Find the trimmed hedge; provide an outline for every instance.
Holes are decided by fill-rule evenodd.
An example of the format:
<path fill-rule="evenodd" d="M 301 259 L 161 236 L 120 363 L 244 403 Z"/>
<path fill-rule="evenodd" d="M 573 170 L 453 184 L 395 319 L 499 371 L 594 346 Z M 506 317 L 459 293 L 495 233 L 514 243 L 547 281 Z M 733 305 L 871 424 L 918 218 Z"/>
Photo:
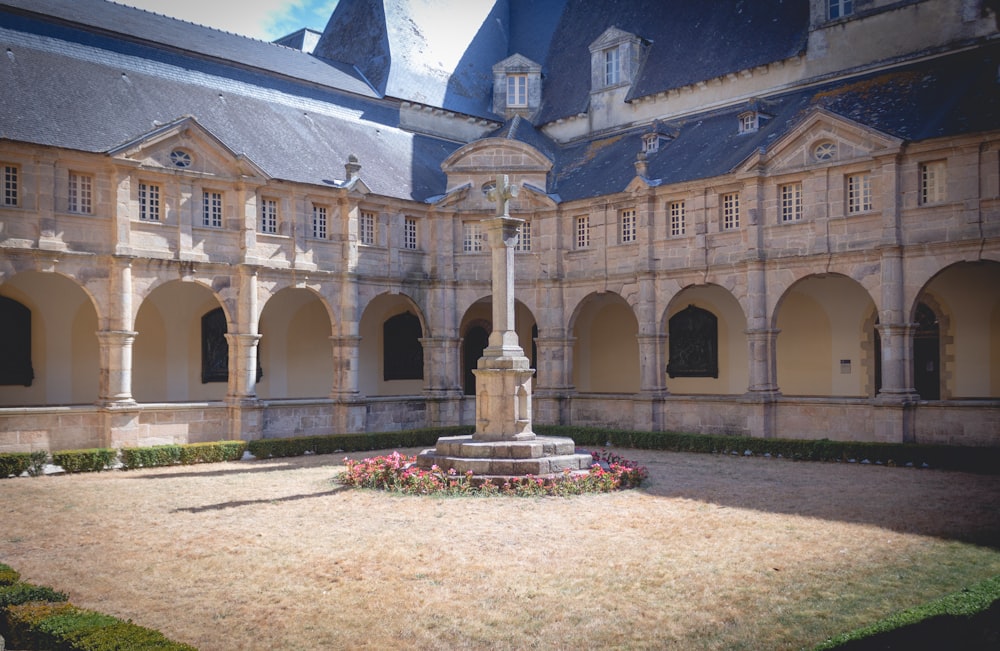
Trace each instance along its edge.
<path fill-rule="evenodd" d="M 308 454 L 326 454 L 424 446 L 433 447 L 441 436 L 455 436 L 474 433 L 474 427 L 444 427 L 375 433 L 339 434 L 316 436 L 250 440 L 248 444 L 248 451 L 259 459 L 278 457 L 290 457 Z"/>
<path fill-rule="evenodd" d="M 57 649 L 69 651 L 124 651 L 129 650 L 194 651 L 194 647 L 174 642 L 156 631 L 104 614 L 79 608 L 69 603 L 66 595 L 51 588 L 19 582 L 19 573 L 0 562 L 0 634 L 9 648 L 38 649 Z"/>
<path fill-rule="evenodd" d="M 109 469 L 116 463 L 118 452 L 113 448 L 95 448 L 91 449 L 57 451 L 52 453 L 53 464 L 60 466 L 65 471 L 70 473 L 87 472 L 97 472 Z"/>
<path fill-rule="evenodd" d="M 239 440 L 226 441 L 131 448 L 121 448 L 122 467 L 126 470 L 147 467 L 155 467 L 175 465 L 186 465 L 239 460 L 247 448 L 246 442 Z"/>
<path fill-rule="evenodd" d="M 30 475 L 34 476 L 41 473 L 42 467 L 46 462 L 48 458 L 48 453 L 44 451 L 28 452 L 0 453 L 0 478 L 6 478 L 12 476 L 19 476 L 27 471 Z"/>
<path fill-rule="evenodd" d="M 767 455 L 795 460 L 855 462 L 899 466 L 931 467 L 944 469 L 991 473 L 1000 473 L 1000 447 L 976 447 L 891 443 L 819 440 L 777 439 L 736 436 L 618 430 L 592 427 L 536 425 L 534 429 L 537 434 L 570 437 L 579 445 L 592 446 L 612 445 L 622 447 L 688 452 L 748 455 Z"/>

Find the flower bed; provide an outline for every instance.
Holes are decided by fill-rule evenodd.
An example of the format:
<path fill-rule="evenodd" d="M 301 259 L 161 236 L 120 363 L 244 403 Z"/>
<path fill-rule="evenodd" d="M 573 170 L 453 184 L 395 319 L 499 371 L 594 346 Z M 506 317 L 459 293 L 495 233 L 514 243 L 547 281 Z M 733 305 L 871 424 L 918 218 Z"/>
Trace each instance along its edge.
<path fill-rule="evenodd" d="M 525 496 L 576 495 L 585 493 L 604 492 L 638 487 L 648 476 L 647 469 L 612 453 L 603 450 L 599 452 L 590 452 L 595 462 L 587 472 L 565 471 L 558 475 L 493 478 L 476 477 L 471 471 L 461 474 L 452 469 L 446 471 L 435 465 L 429 470 L 417 467 L 415 456 L 407 456 L 397 453 L 359 460 L 345 459 L 346 470 L 338 475 L 337 480 L 346 486 L 385 490 L 408 494 L 431 495 L 469 495 L 478 496 L 501 495 Z"/>

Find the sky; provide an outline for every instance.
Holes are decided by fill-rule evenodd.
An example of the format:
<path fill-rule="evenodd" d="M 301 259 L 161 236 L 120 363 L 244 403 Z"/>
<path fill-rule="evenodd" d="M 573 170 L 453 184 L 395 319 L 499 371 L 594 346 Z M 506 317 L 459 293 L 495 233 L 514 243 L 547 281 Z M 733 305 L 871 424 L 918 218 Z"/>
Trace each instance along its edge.
<path fill-rule="evenodd" d="M 266 41 L 271 41 L 305 27 L 322 32 L 338 0 L 114 0 L 120 4 L 129 5 L 179 19 Z"/>

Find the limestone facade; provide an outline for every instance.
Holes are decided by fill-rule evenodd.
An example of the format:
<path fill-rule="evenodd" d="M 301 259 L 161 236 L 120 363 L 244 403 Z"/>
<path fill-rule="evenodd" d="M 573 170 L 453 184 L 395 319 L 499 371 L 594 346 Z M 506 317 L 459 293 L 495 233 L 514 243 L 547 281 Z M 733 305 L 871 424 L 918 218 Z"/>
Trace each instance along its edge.
<path fill-rule="evenodd" d="M 954 2 L 870 3 L 871 18 L 814 24 L 805 51 L 794 60 L 628 102 L 613 93 L 593 95 L 592 112 L 540 127 L 554 142 L 587 150 L 577 160 L 597 166 L 604 150 L 631 138 L 628 178 L 617 191 L 567 199 L 552 191 L 553 177 L 574 172 L 526 139 L 485 133 L 496 122 L 464 120 L 461 139 L 441 161 L 442 193 L 422 199 L 375 192 L 365 178 L 383 159 L 360 150 L 326 164 L 334 180 L 321 185 L 278 177 L 211 131 L 196 113 L 158 126 L 125 144 L 97 152 L 4 137 L 0 149 L 7 193 L 0 209 L 0 295 L 5 337 L 30 334 L 30 384 L 0 383 L 0 451 L 146 445 L 475 424 L 476 409 L 468 378 L 492 328 L 490 258 L 483 223 L 494 209 L 486 194 L 500 173 L 522 186 L 509 214 L 526 222 L 515 258 L 516 333 L 533 369 L 533 422 L 773 437 L 1000 445 L 1000 119 L 984 104 L 984 124 L 937 137 L 904 138 L 813 102 L 762 147 L 715 175 L 671 181 L 651 175 L 654 158 L 680 145 L 690 122 L 665 123 L 707 108 L 746 106 L 745 96 L 775 93 L 834 74 L 829 52 L 865 42 L 881 21 L 927 24 L 917 11 L 945 13 L 952 50 L 986 52 L 996 35 L 995 17 L 982 2 Z M 893 43 L 905 51 L 856 54 L 886 70 L 944 49 Z M 456 114 L 429 115 L 416 104 L 397 101 L 402 130 L 424 119 L 442 133 Z M 665 151 L 641 151 L 660 128 Z M 30 325 L 20 326 L 11 302 L 29 309 Z M 225 328 L 213 334 L 208 316 L 220 308 Z"/>

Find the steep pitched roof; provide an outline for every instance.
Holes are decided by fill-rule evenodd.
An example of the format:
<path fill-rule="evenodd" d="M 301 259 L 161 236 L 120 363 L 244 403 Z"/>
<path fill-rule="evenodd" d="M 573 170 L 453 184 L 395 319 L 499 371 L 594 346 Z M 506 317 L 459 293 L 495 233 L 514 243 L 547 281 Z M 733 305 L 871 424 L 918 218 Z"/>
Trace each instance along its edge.
<path fill-rule="evenodd" d="M 0 61 L 0 106 L 0 138 L 95 152 L 106 152 L 188 114 L 232 150 L 248 157 L 274 178 L 328 186 L 344 177 L 344 164 L 351 153 L 360 156 L 362 178 L 374 193 L 421 200 L 445 186 L 439 163 L 458 147 L 453 143 L 400 130 L 398 108 L 383 101 L 301 81 L 260 69 L 248 69 L 222 61 L 117 38 L 100 30 L 0 8 L 0 49 L 10 51 Z M 245 39 L 240 49 L 295 52 L 264 42 Z M 194 43 L 201 32 L 194 26 L 182 22 L 179 31 L 195 31 L 184 38 Z M 108 3 L 109 11 L 120 11 L 138 21 L 131 9 Z M 141 11 L 139 15 L 157 26 L 162 18 Z"/>

